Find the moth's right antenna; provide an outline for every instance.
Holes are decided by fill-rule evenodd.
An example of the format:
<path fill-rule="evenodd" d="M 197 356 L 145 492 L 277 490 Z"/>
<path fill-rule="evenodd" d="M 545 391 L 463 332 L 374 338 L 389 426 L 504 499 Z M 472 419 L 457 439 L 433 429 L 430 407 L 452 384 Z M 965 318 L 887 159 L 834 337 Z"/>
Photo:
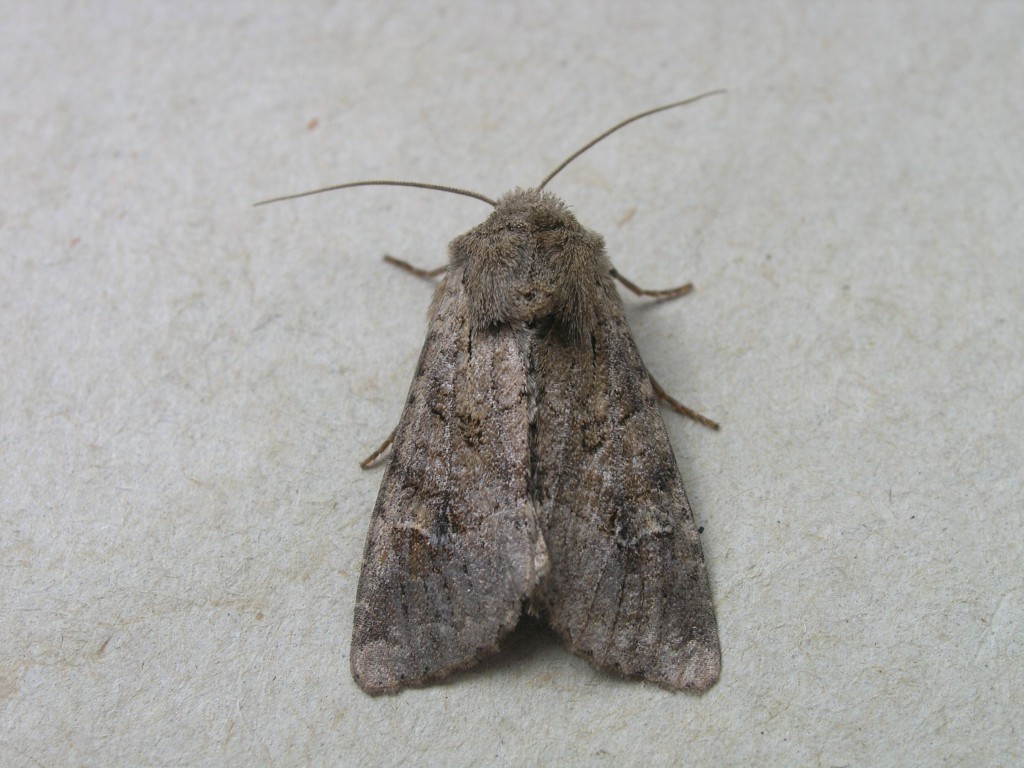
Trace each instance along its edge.
<path fill-rule="evenodd" d="M 586 151 L 608 136 L 629 124 L 643 118 L 665 110 L 690 104 L 710 96 L 726 93 L 725 89 L 717 89 L 680 101 L 649 110 L 635 115 L 617 124 L 592 140 L 579 149 L 567 158 L 543 179 L 537 188 L 538 191 L 542 189 L 559 173 L 570 163 Z"/>

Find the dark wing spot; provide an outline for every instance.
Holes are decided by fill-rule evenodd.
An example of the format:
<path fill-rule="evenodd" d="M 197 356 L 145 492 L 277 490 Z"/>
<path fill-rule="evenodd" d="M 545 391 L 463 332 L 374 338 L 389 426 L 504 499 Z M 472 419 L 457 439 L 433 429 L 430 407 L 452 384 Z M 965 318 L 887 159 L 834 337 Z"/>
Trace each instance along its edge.
<path fill-rule="evenodd" d="M 448 509 L 447 502 L 445 502 L 434 519 L 430 537 L 430 544 L 432 548 L 441 548 L 446 546 L 449 540 L 451 532 L 451 521 Z"/>
<path fill-rule="evenodd" d="M 668 490 L 676 484 L 677 469 L 674 465 L 667 462 L 659 462 L 653 470 L 650 476 L 651 486 L 659 492 L 664 492 Z"/>

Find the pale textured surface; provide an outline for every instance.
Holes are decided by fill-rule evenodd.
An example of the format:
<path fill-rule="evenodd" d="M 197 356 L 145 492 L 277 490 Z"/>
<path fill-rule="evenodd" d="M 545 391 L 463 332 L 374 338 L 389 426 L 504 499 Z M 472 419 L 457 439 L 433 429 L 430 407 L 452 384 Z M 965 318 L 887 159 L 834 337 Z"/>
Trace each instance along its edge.
<path fill-rule="evenodd" d="M 225 3 L 3 4 L 0 8 L 0 255 L 0 427 L 3 492 L 0 522 L 0 764 L 283 764 L 577 760 L 596 764 L 684 759 L 695 764 L 1007 764 L 1020 761 L 1024 630 L 1024 331 L 1024 133 L 1021 129 L 1024 9 L 1020 3 L 685 3 L 508 5 Z M 720 434 L 669 417 L 669 429 L 703 538 L 723 643 L 722 681 L 701 698 L 602 676 L 545 632 L 514 633 L 503 655 L 449 684 L 377 699 L 360 693 L 347 669 L 358 563 L 380 475 L 357 467 L 396 423 L 425 331 L 429 287 L 378 262 L 384 250 L 429 267 L 442 262 L 447 241 L 487 215 L 482 203 L 412 190 L 363 189 L 252 211 L 251 201 L 318 185 L 384 175 L 460 184 L 492 195 L 535 182 L 578 145 L 629 113 L 716 87 L 731 93 L 633 126 L 578 161 L 551 185 L 606 242 L 613 262 L 633 280 L 652 288 L 694 279 L 694 295 L 653 308 L 626 298 L 634 334 L 651 372 L 677 397 L 724 422 Z"/>

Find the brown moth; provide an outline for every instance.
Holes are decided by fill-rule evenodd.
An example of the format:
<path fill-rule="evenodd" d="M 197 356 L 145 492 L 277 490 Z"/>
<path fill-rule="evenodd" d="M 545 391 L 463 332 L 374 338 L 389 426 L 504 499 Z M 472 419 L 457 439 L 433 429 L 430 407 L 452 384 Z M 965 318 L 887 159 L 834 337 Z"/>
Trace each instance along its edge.
<path fill-rule="evenodd" d="M 624 120 L 572 155 L 535 188 L 510 192 L 496 201 L 468 191 L 412 182 L 357 182 L 339 187 L 384 183 L 441 189 L 484 199 L 495 209 L 480 225 L 451 241 L 449 263 L 431 306 L 428 333 L 392 445 L 369 530 L 357 594 L 350 661 L 353 678 L 368 693 L 389 692 L 443 678 L 494 651 L 525 610 L 543 616 L 571 650 L 599 668 L 676 689 L 706 690 L 720 677 L 720 652 L 715 614 L 699 536 L 658 406 L 659 397 L 707 426 L 718 426 L 670 399 L 647 372 L 627 325 L 615 278 L 638 294 L 667 298 L 688 292 L 690 285 L 667 291 L 643 291 L 614 272 L 600 235 L 582 226 L 560 199 L 543 189 L 550 179 L 587 148 L 635 119 L 712 95 L 704 94 Z"/>

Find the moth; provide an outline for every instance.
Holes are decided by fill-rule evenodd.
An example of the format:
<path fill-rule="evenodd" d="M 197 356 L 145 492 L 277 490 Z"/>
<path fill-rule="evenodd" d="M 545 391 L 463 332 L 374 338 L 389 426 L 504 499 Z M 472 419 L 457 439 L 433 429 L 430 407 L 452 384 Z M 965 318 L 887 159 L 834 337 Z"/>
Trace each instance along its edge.
<path fill-rule="evenodd" d="M 715 614 L 699 535 L 659 409 L 659 398 L 708 426 L 718 426 L 668 397 L 647 371 L 628 328 L 615 279 L 636 293 L 662 299 L 684 294 L 691 286 L 645 292 L 614 271 L 601 236 L 581 225 L 567 206 L 544 186 L 571 161 L 605 137 L 640 118 L 721 92 L 715 91 L 635 115 L 603 133 L 565 160 L 535 188 L 514 190 L 496 200 L 459 188 L 404 181 L 357 181 L 275 200 L 377 183 L 435 189 L 476 197 L 494 206 L 491 214 L 479 225 L 450 242 L 450 259 L 432 303 L 427 335 L 400 421 L 392 436 L 364 465 L 392 444 L 367 538 L 357 593 L 350 660 L 354 679 L 367 693 L 391 692 L 443 678 L 494 651 L 526 611 L 544 617 L 570 650 L 600 669 L 678 689 L 703 691 L 718 681 L 720 650 Z"/>

